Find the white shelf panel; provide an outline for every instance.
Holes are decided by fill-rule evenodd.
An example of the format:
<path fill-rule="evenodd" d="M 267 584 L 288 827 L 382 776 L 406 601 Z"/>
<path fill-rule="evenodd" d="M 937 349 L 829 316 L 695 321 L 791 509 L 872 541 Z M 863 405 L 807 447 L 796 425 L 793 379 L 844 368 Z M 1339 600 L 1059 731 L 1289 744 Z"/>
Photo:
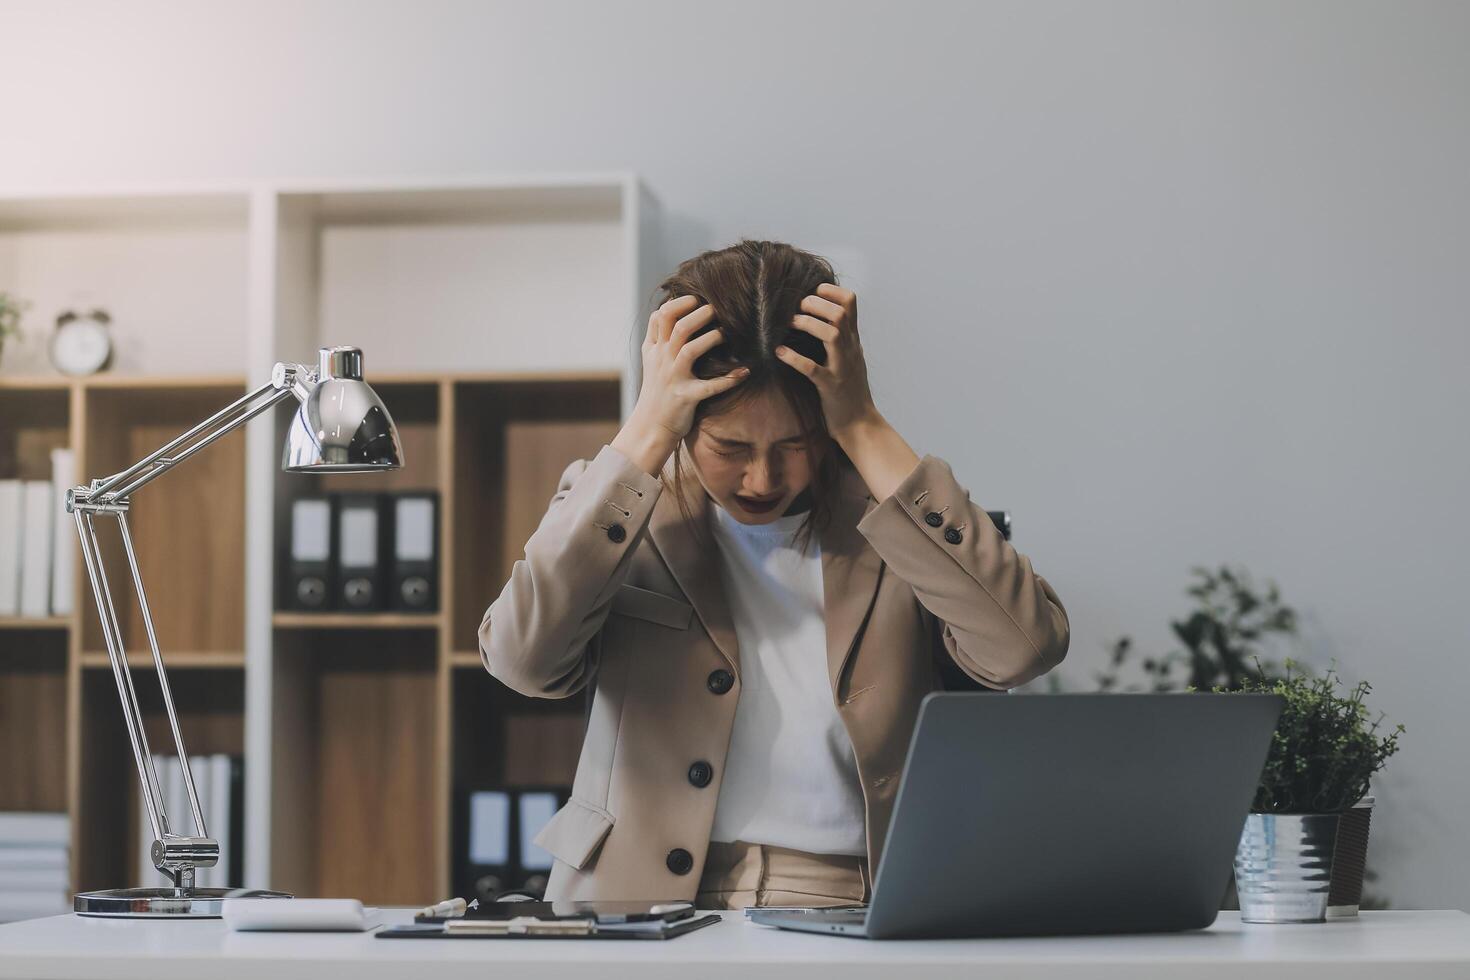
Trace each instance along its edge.
<path fill-rule="evenodd" d="M 248 218 L 249 196 L 243 190 L 236 192 L 72 192 L 55 196 L 37 192 L 0 195 L 0 233 L 35 231 L 88 230 L 110 229 L 116 231 L 148 229 L 219 227 L 243 228 Z"/>
<path fill-rule="evenodd" d="M 617 368 L 633 323 L 622 318 L 625 290 L 620 231 L 615 223 L 562 221 L 553 223 L 327 226 L 320 235 L 319 345 L 350 343 L 362 347 L 376 365 L 394 370 L 528 370 Z"/>
<path fill-rule="evenodd" d="M 239 373 L 244 362 L 247 291 L 246 264 L 249 197 L 243 194 L 222 194 L 70 196 L 58 198 L 0 197 L 0 289 L 32 303 L 22 320 L 23 340 L 6 345 L 2 371 L 7 375 L 32 375 L 52 372 L 45 348 L 61 311 L 101 308 L 111 314 L 114 346 L 113 374 Z"/>
<path fill-rule="evenodd" d="M 623 186 L 615 182 L 588 185 L 473 187 L 416 189 L 392 188 L 284 193 L 281 198 L 291 207 L 306 207 L 317 223 L 336 225 L 365 224 L 442 224 L 512 222 L 579 221 L 618 222 L 620 215 Z"/>

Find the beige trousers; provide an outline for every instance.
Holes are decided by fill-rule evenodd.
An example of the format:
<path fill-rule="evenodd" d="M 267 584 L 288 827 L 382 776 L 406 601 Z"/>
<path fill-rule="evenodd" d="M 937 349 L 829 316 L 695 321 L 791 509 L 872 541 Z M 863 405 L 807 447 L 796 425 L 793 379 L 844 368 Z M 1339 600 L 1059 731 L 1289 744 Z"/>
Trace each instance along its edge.
<path fill-rule="evenodd" d="M 822 855 L 766 845 L 711 842 L 695 902 L 698 909 L 737 909 L 752 906 L 795 906 L 824 907 L 867 903 L 871 892 L 866 859 L 858 856 Z"/>

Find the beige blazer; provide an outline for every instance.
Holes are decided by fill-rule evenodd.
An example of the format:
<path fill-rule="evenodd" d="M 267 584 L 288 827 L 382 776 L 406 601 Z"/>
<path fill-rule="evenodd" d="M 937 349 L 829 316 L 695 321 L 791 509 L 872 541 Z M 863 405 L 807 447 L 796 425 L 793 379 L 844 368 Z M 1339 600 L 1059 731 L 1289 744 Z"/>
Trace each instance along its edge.
<path fill-rule="evenodd" d="M 693 900 L 700 879 L 740 691 L 740 659 L 717 556 L 699 545 L 670 491 L 610 445 L 592 459 L 573 462 L 501 594 L 488 608 L 478 632 L 483 661 L 492 675 L 525 695 L 563 699 L 595 684 L 588 726 L 570 799 L 535 840 L 556 858 L 546 895 L 554 899 Z M 866 804 L 868 858 L 876 869 L 907 747 L 922 697 L 940 686 L 937 657 L 944 656 L 985 686 L 1003 690 L 1040 675 L 1062 661 L 1069 644 L 1069 619 L 1054 590 L 1004 538 L 941 459 L 927 455 L 887 500 L 875 502 L 855 468 L 846 467 L 831 527 L 820 539 L 827 641 L 825 653 L 835 701 L 851 739 Z M 687 482 L 696 521 L 708 520 L 709 498 L 690 473 Z"/>

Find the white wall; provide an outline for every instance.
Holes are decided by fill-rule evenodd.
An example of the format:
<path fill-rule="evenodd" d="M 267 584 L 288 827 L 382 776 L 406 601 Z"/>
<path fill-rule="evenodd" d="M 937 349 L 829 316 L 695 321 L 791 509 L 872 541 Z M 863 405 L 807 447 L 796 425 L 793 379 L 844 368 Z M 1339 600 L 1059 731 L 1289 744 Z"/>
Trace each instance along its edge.
<path fill-rule="evenodd" d="M 0 8 L 0 186 L 627 168 L 642 173 L 664 205 L 666 262 L 749 235 L 787 240 L 829 254 L 861 296 L 861 322 L 879 406 L 919 450 L 945 456 L 983 505 L 1014 510 L 1018 544 L 1058 588 L 1074 623 L 1068 683 L 1087 688 L 1105 641 L 1124 631 L 1162 650 L 1191 565 L 1238 562 L 1278 583 L 1304 614 L 1310 659 L 1375 682 L 1373 702 L 1410 729 L 1377 792 L 1374 890 L 1400 907 L 1470 907 L 1470 721 L 1463 706 L 1470 683 L 1463 566 L 1467 552 L 1467 258 L 1470 254 L 1470 3 L 1393 2 L 856 4 L 814 3 L 66 3 L 7 0 Z"/>

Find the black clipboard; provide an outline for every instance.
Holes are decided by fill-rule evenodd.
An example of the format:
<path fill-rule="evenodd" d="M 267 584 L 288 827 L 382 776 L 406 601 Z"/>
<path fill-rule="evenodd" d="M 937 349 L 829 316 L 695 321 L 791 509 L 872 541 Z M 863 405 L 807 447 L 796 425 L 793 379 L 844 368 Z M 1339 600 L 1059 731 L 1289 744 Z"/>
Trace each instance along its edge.
<path fill-rule="evenodd" d="M 612 925 L 599 926 L 594 920 L 548 919 L 521 932 L 482 932 L 467 928 L 451 929 L 445 922 L 429 922 L 382 928 L 375 932 L 376 938 L 391 939 L 622 939 L 663 940 L 671 939 L 722 921 L 718 914 L 711 913 L 670 922 L 640 923 L 644 928 L 632 930 Z M 467 925 L 485 925 L 484 920 L 471 920 Z M 579 921 L 585 924 L 585 930 L 572 925 Z"/>

